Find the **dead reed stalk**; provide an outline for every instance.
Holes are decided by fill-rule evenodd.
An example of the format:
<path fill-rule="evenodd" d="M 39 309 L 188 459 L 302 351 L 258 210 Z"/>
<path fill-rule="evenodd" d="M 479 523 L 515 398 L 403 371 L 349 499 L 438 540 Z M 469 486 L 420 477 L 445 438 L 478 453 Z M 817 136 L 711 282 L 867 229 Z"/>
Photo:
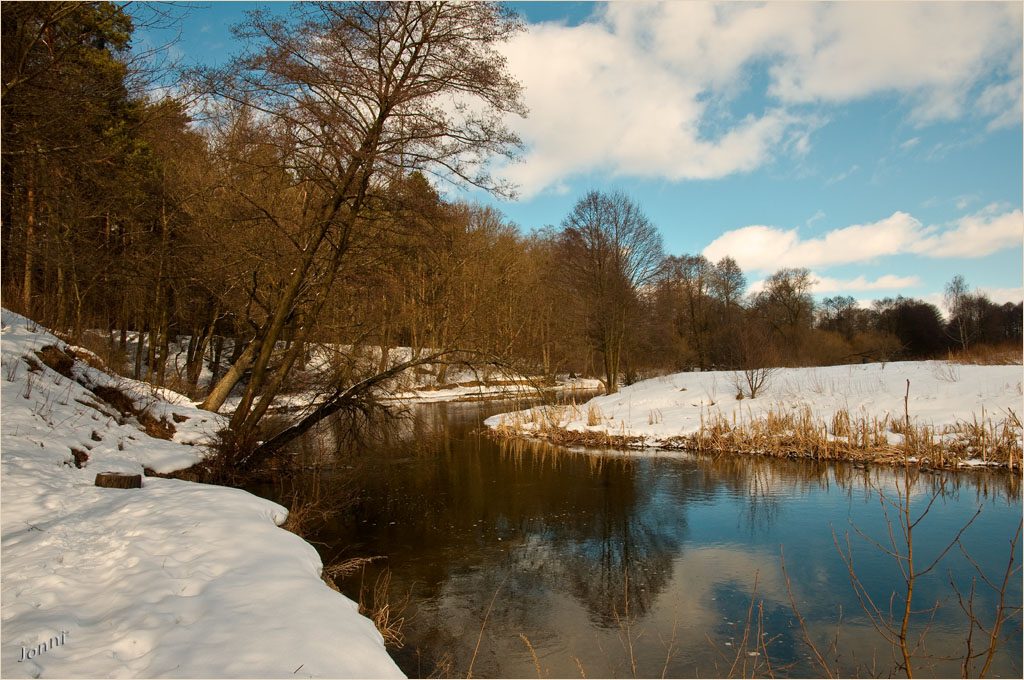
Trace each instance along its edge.
<path fill-rule="evenodd" d="M 483 635 L 488 619 L 498 595 L 508 578 L 511 572 L 508 573 L 496 589 L 492 597 L 489 605 L 485 613 L 474 649 L 472 657 L 470 661 L 466 676 L 467 680 L 472 678 L 472 669 L 478 654 Z"/>

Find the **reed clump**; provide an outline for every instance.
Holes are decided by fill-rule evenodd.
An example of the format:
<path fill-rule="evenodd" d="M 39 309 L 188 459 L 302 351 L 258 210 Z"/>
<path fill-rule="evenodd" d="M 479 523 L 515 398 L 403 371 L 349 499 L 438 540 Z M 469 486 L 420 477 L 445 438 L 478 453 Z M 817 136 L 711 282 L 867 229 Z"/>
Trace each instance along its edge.
<path fill-rule="evenodd" d="M 360 590 L 359 607 L 360 613 L 370 618 L 381 635 L 387 647 L 399 649 L 404 646 L 405 640 L 403 629 L 407 619 L 405 612 L 411 600 L 411 592 L 399 599 L 393 599 L 390 595 L 391 573 L 390 569 L 386 569 L 378 574 L 369 599 L 364 599 L 362 586 Z"/>
<path fill-rule="evenodd" d="M 544 407 L 520 414 L 511 414 L 504 425 L 490 432 L 498 438 L 524 437 L 541 439 L 555 444 L 623 448 L 651 447 L 716 454 L 749 454 L 776 457 L 866 463 L 897 464 L 909 460 L 922 467 L 947 469 L 980 464 L 1020 471 L 1022 458 L 1020 418 L 1012 411 L 997 419 L 986 415 L 939 426 L 911 421 L 905 414 L 884 416 L 852 415 L 844 408 L 826 420 L 816 417 L 809 407 L 791 409 L 773 408 L 758 416 L 735 414 L 730 418 L 716 410 L 705 413 L 697 432 L 656 440 L 630 434 L 623 425 L 621 432 L 567 429 L 567 423 L 581 419 L 577 407 Z M 587 421 L 590 425 L 592 408 L 587 410 Z"/>
<path fill-rule="evenodd" d="M 609 430 L 572 430 L 565 427 L 569 422 L 582 419 L 583 415 L 577 405 L 548 405 L 504 415 L 502 423 L 490 429 L 488 433 L 495 438 L 502 439 L 528 438 L 546 441 L 556 445 L 619 448 L 636 448 L 644 444 L 644 438 L 632 435 L 625 431 L 623 422 L 621 432 L 615 434 Z M 599 408 L 589 407 L 586 416 L 588 425 L 592 427 L 603 424 L 605 420 Z"/>
<path fill-rule="evenodd" d="M 983 417 L 941 426 L 907 421 L 904 417 L 851 416 L 845 409 L 834 414 L 828 423 L 814 417 L 810 408 L 791 411 L 771 409 L 762 417 L 738 418 L 732 421 L 717 413 L 707 417 L 699 432 L 673 440 L 674 447 L 716 453 L 751 453 L 776 457 L 807 458 L 818 460 L 844 460 L 857 462 L 900 463 L 908 458 L 924 468 L 956 468 L 968 461 L 980 460 L 984 464 L 1021 469 L 1021 425 L 1013 414 L 1000 420 Z"/>
<path fill-rule="evenodd" d="M 820 460 L 872 460 L 901 455 L 900 449 L 889 443 L 886 434 L 890 422 L 888 418 L 851 418 L 846 410 L 838 411 L 827 424 L 814 417 L 807 407 L 791 411 L 771 409 L 761 417 L 742 416 L 729 419 L 718 412 L 710 414 L 696 433 L 676 438 L 672 443 L 677 447 L 711 453 L 751 453 L 776 457 L 809 458 Z"/>
<path fill-rule="evenodd" d="M 1005 343 L 994 345 L 974 345 L 969 348 L 949 352 L 948 359 L 950 363 L 974 365 L 1020 365 L 1024 359 L 1024 348 L 1018 343 Z"/>

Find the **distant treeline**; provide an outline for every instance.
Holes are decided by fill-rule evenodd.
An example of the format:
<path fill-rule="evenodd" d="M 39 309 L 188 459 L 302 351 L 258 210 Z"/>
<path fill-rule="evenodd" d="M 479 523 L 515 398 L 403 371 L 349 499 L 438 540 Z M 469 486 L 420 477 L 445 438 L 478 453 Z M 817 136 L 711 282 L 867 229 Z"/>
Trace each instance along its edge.
<path fill-rule="evenodd" d="M 540 374 L 598 374 L 613 391 L 618 381 L 661 371 L 928 358 L 985 344 L 1021 343 L 1022 304 L 995 305 L 954 277 L 948 288 L 949 320 L 930 304 L 910 298 L 883 299 L 864 310 L 847 296 L 814 303 L 809 271 L 784 268 L 769 278 L 761 292 L 747 296 L 745 275 L 730 257 L 713 264 L 701 256 L 665 256 L 656 230 L 629 197 L 590 192 L 555 226 L 524 232 L 492 208 L 446 200 L 434 189 L 448 181 L 505 194 L 509 189 L 486 174 L 488 157 L 515 156 L 520 142 L 502 123 L 509 114 L 524 113 L 520 89 L 494 47 L 522 28 L 518 19 L 499 5 L 484 2 L 447 5 L 372 3 L 302 5 L 281 23 L 255 13 L 243 29 L 252 47 L 226 68 L 197 70 L 178 91 L 202 94 L 202 110 L 191 100 L 145 96 L 146 70 L 128 56 L 133 24 L 124 6 L 108 3 L 2 3 L 2 238 L 3 304 L 77 336 L 91 328 L 142 333 L 149 356 L 127 357 L 140 377 L 164 384 L 168 342 L 180 334 L 192 338 L 182 388 L 195 390 L 204 358 L 219 357 L 233 370 L 216 376 L 206 405 L 214 410 L 244 375 L 246 392 L 232 426 L 251 429 L 304 361 L 308 343 L 415 348 L 424 356 L 496 363 Z M 336 389 L 366 379 L 365 370 L 340 361 L 333 379 Z M 444 97 L 476 101 L 476 106 L 444 106 Z M 385 353 L 375 371 L 388 372 Z"/>

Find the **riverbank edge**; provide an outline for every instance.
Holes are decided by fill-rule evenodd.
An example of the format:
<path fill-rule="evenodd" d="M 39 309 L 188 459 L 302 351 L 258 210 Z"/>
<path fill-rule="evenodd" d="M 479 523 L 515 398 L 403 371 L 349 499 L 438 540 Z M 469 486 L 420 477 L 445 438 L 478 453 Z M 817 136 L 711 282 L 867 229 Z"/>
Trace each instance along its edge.
<path fill-rule="evenodd" d="M 740 425 L 727 430 L 702 428 L 696 433 L 665 438 L 626 434 L 615 434 L 605 430 L 575 430 L 548 423 L 536 428 L 528 428 L 519 423 L 508 424 L 502 420 L 508 416 L 534 411 L 529 410 L 492 416 L 485 421 L 485 434 L 497 440 L 517 440 L 543 442 L 558 446 L 571 447 L 599 448 L 634 453 L 644 451 L 679 451 L 711 455 L 753 456 L 829 462 L 843 462 L 859 465 L 877 464 L 895 467 L 909 463 L 922 469 L 959 471 L 977 469 L 994 470 L 1019 474 L 1022 469 L 1022 455 L 1019 447 L 1008 455 L 1006 461 L 961 456 L 955 451 L 932 442 L 920 447 L 922 440 L 932 439 L 934 433 L 918 430 L 916 436 L 903 436 L 904 442 L 912 442 L 909 446 L 888 444 L 858 449 L 835 437 L 811 437 L 798 434 L 778 435 L 761 447 L 743 445 L 757 437 Z M 816 432 L 828 432 L 822 425 Z M 916 438 L 919 448 L 913 446 Z"/>
<path fill-rule="evenodd" d="M 175 392 L 154 389 L 108 371 L 90 351 L 70 345 L 33 321 L 4 309 L 2 342 L 5 374 L 3 419 L 4 487 L 4 643 L 8 646 L 32 639 L 45 627 L 40 620 L 81 620 L 83 609 L 111 607 L 110 591 L 78 588 L 73 602 L 58 595 L 67 584 L 54 583 L 57 592 L 45 592 L 52 576 L 15 567 L 26 558 L 56 565 L 110 563 L 109 541 L 141 544 L 153 540 L 144 527 L 175 523 L 186 510 L 196 527 L 215 525 L 225 517 L 244 516 L 256 533 L 238 525 L 230 538 L 252 558 L 228 562 L 196 560 L 197 574 L 224 574 L 202 581 L 200 589 L 236 590 L 242 581 L 270 592 L 282 584 L 277 580 L 259 582 L 252 573 L 287 574 L 286 589 L 316 598 L 305 614 L 300 600 L 292 600 L 296 631 L 278 626 L 282 611 L 267 611 L 268 631 L 288 629 L 289 634 L 256 640 L 225 611 L 211 621 L 203 617 L 189 645 L 199 650 L 215 643 L 254 659 L 250 667 L 226 654 L 199 656 L 176 668 L 187 677 L 249 677 L 270 670 L 265 661 L 291 641 L 299 654 L 318 648 L 304 643 L 323 638 L 323 625 L 329 619 L 341 630 L 359 631 L 345 646 L 349 658 L 339 665 L 336 651 L 321 659 L 307 658 L 301 672 L 330 677 L 404 676 L 387 653 L 379 634 L 353 601 L 341 594 L 326 596 L 330 585 L 319 566 L 315 588 L 304 571 L 318 556 L 315 547 L 283 528 L 288 512 L 278 504 L 233 487 L 188 481 L 188 470 L 202 463 L 204 443 L 196 432 L 187 442 L 181 436 L 185 421 L 223 420 Z M 78 662 L 52 654 L 17 666 L 5 664 L 5 675 L 43 673 L 68 678 L 69 668 L 100 676 L 132 671 L 134 661 L 109 654 L 100 659 L 95 650 L 123 646 L 125 639 L 106 645 L 85 644 L 106 634 L 93 628 L 73 631 L 79 651 L 86 650 L 88 658 Z M 123 622 L 115 617 L 105 625 L 148 640 L 146 626 L 132 624 L 138 619 L 148 622 L 172 616 L 178 600 L 187 603 L 194 595 L 156 597 L 172 581 L 181 582 L 182 575 L 167 576 L 157 564 Z M 48 537 L 64 523 L 68 526 L 111 526 L 107 542 L 64 544 L 49 560 L 50 546 L 24 540 L 25 524 L 30 536 Z M 108 467 L 128 473 L 144 473 L 142 492 L 100 489 L 91 482 L 96 472 Z M 137 414 L 121 413 L 99 387 L 120 391 L 130 405 L 138 390 L 147 403 Z M 140 575 L 130 566 L 144 550 L 136 546 L 120 581 L 119 592 Z M 145 425 L 143 413 L 156 413 L 170 432 L 154 436 Z M 161 646 L 158 635 L 153 649 L 138 658 L 160 665 L 178 655 L 175 651 L 149 656 Z M 119 534 L 127 507 L 138 516 L 138 530 L 128 531 L 123 542 Z M 80 444 L 81 458 L 64 460 L 69 441 Z M 36 487 L 34 504 L 21 503 L 21 487 Z M 204 514 L 203 503 L 181 503 L 179 495 L 217 507 L 217 514 Z M 190 637 L 175 616 L 174 639 Z M 57 509 L 40 522 L 38 504 Z M 273 565 L 267 565 L 267 552 L 278 554 Z M 27 579 L 33 587 L 26 589 L 14 582 Z M 173 677 L 177 672 L 169 668 L 160 672 Z M 42 604 L 22 600 L 43 597 Z"/>

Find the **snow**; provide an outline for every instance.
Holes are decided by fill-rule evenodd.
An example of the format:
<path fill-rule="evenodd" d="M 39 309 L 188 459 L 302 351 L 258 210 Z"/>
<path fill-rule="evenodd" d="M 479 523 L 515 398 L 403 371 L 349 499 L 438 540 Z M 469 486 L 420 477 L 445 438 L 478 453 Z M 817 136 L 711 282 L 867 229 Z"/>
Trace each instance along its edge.
<path fill-rule="evenodd" d="M 359 614 L 355 603 L 324 585 L 318 553 L 302 539 L 278 527 L 287 517 L 285 508 L 237 489 L 145 476 L 142 489 L 108 489 L 94 486 L 96 472 L 142 473 L 144 467 L 165 473 L 199 461 L 203 444 L 224 422 L 181 396 L 108 374 L 77 361 L 71 379 L 41 365 L 33 372 L 24 358 L 45 346 L 69 347 L 25 318 L 4 310 L 0 321 L 2 357 L 0 389 L 0 543 L 3 555 L 0 606 L 3 649 L 0 676 L 14 677 L 402 677 L 371 621 Z M 142 432 L 136 417 L 124 418 L 86 387 L 116 386 L 149 412 L 174 424 L 173 440 L 154 439 Z M 72 448 L 89 455 L 82 469 L 75 467 Z"/>
<path fill-rule="evenodd" d="M 453 364 L 447 368 L 443 385 L 438 380 L 442 365 L 429 363 L 401 373 L 378 393 L 382 400 L 406 403 L 424 403 L 499 398 L 536 397 L 536 380 L 520 373 L 488 367 L 481 370 Z M 334 362 L 354 359 L 363 367 L 379 365 L 381 357 L 381 348 L 376 346 L 335 345 L 310 343 L 305 368 L 295 371 L 300 381 L 305 378 L 313 387 L 292 392 L 278 393 L 271 409 L 287 412 L 300 412 L 323 397 L 323 389 L 317 389 L 318 376 L 331 375 Z M 180 335 L 169 342 L 165 372 L 167 376 L 186 374 L 186 359 L 190 336 Z M 601 384 L 600 380 L 562 376 L 557 383 L 543 390 L 565 392 L 599 389 Z M 438 352 L 434 349 L 400 346 L 388 348 L 388 366 Z M 207 351 L 196 385 L 202 389 L 209 388 L 213 377 L 211 352 Z M 140 339 L 139 332 L 133 331 L 125 333 L 124 357 L 135 357 Z M 220 409 L 230 413 L 240 402 L 243 385 L 238 384 Z M 225 375 L 235 342 L 229 339 L 224 342 L 219 375 Z M 88 330 L 98 343 L 116 342 L 120 333 L 115 331 Z M 171 402 L 185 398 L 170 390 L 155 390 Z M 147 371 L 147 341 L 143 339 L 142 375 Z M 283 351 L 286 345 L 280 342 L 279 349 Z"/>
<path fill-rule="evenodd" d="M 1020 417 L 1022 397 L 1022 370 L 1020 365 L 998 366 L 960 365 L 942 361 L 918 361 L 775 370 L 755 399 L 737 399 L 739 373 L 726 371 L 686 372 L 650 379 L 623 388 L 616 394 L 599 396 L 582 405 L 556 411 L 557 426 L 570 431 L 588 431 L 642 437 L 642 446 L 657 447 L 671 438 L 694 434 L 717 413 L 729 420 L 749 422 L 766 414 L 769 410 L 801 412 L 805 408 L 819 421 L 829 422 L 835 413 L 846 408 L 851 418 L 904 418 L 904 399 L 909 379 L 908 410 L 912 423 L 940 426 L 988 418 L 998 422 L 1009 415 L 1010 409 Z M 512 414 L 501 414 L 484 421 L 491 428 L 514 424 L 518 418 Z M 532 420 L 533 409 L 517 413 L 519 422 Z M 896 443 L 901 435 L 889 433 L 890 443 Z M 529 421 L 523 427 L 528 431 L 538 425 Z"/>
<path fill-rule="evenodd" d="M 536 398 L 538 391 L 536 385 L 525 378 L 520 382 L 485 384 L 474 381 L 443 388 L 429 387 L 414 387 L 388 396 L 386 399 L 411 403 L 425 403 L 495 398 Z M 571 392 L 576 391 L 592 391 L 600 388 L 601 384 L 600 380 L 583 378 L 571 379 L 567 378 L 550 387 L 541 388 L 541 391 Z"/>

